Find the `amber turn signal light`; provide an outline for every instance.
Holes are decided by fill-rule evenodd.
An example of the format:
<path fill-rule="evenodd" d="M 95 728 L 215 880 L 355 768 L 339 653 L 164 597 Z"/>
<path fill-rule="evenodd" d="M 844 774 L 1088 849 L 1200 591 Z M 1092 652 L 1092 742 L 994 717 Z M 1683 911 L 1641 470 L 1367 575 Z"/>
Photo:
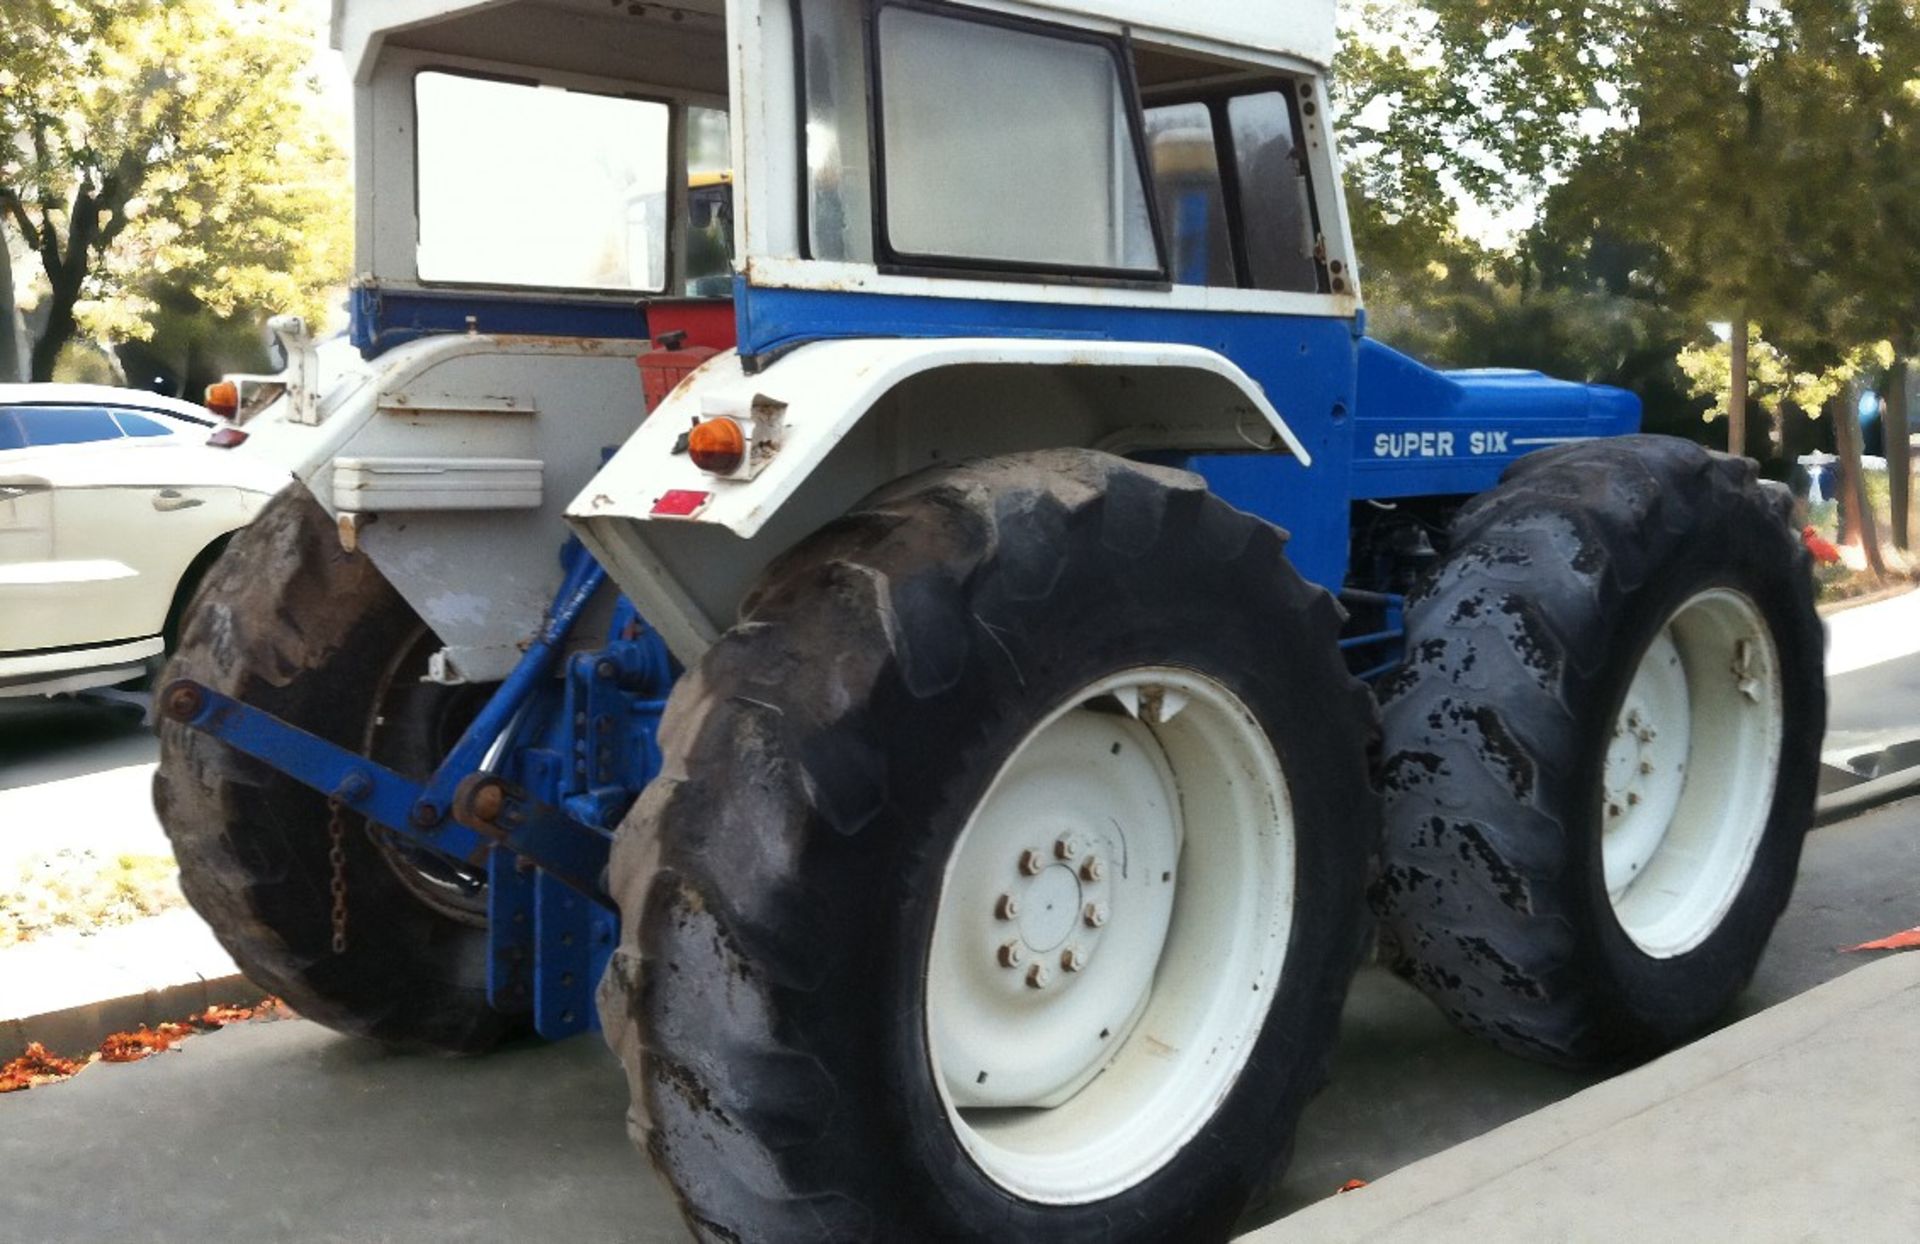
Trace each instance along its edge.
<path fill-rule="evenodd" d="M 696 467 L 710 474 L 728 476 L 739 470 L 746 458 L 747 444 L 744 433 L 738 423 L 728 417 L 715 417 L 696 424 L 688 434 L 687 453 Z"/>
<path fill-rule="evenodd" d="M 224 419 L 233 419 L 239 410 L 239 394 L 237 384 L 228 380 L 222 380 L 210 385 L 205 389 L 204 405 L 214 414 Z"/>

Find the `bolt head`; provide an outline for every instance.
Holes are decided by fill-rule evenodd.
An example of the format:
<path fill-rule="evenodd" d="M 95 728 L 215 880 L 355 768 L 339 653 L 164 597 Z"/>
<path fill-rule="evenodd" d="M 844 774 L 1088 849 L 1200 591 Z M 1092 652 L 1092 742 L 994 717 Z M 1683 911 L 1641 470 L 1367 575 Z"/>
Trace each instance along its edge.
<path fill-rule="evenodd" d="M 1077 851 L 1077 845 L 1070 839 L 1063 836 L 1057 840 L 1054 846 L 1054 851 L 1056 858 L 1065 861 L 1075 858 Z"/>
<path fill-rule="evenodd" d="M 166 693 L 164 701 L 164 712 L 175 720 L 186 721 L 198 714 L 203 703 L 203 697 L 198 687 L 188 685 L 175 685 Z"/>
<path fill-rule="evenodd" d="M 1638 765 L 1639 771 L 1642 775 L 1651 775 L 1655 769 L 1651 761 L 1643 761 Z"/>
<path fill-rule="evenodd" d="M 1089 903 L 1083 911 L 1083 920 L 1087 927 L 1097 929 L 1103 927 L 1109 919 L 1109 910 L 1106 904 L 1100 903 Z"/>
<path fill-rule="evenodd" d="M 1044 963 L 1035 963 L 1029 969 L 1025 978 L 1028 986 L 1035 989 L 1043 989 L 1049 985 L 1053 975 Z"/>
<path fill-rule="evenodd" d="M 481 820 L 491 822 L 498 817 L 504 806 L 504 790 L 499 784 L 487 784 L 476 791 L 471 802 L 471 812 Z"/>
<path fill-rule="evenodd" d="M 1615 803 L 1609 803 L 1607 810 L 1609 816 L 1615 818 L 1621 817 L 1623 811 L 1620 805 Z"/>
<path fill-rule="evenodd" d="M 1084 969 L 1088 961 L 1085 952 L 1077 946 L 1069 946 L 1061 953 L 1060 962 L 1062 969 L 1068 972 L 1078 972 Z"/>
<path fill-rule="evenodd" d="M 1080 872 L 1082 879 L 1089 882 L 1096 882 L 1104 878 L 1105 870 L 1102 861 L 1096 856 L 1090 856 L 1082 865 Z"/>
<path fill-rule="evenodd" d="M 1046 861 L 1038 850 L 1028 849 L 1023 851 L 1020 857 L 1019 866 L 1021 872 L 1030 876 L 1036 876 L 1042 872 L 1046 866 Z"/>
<path fill-rule="evenodd" d="M 998 953 L 998 961 L 1004 968 L 1017 968 L 1023 963 L 1025 958 L 1024 951 L 1020 943 L 1016 941 L 1009 941 L 1000 947 Z"/>
<path fill-rule="evenodd" d="M 1016 919 L 1019 913 L 1019 905 L 1017 899 L 1012 894 L 1004 894 L 998 897 L 995 907 L 995 913 L 998 919 L 1005 921 L 1010 921 Z"/>
<path fill-rule="evenodd" d="M 1641 796 L 1636 792 L 1629 792 L 1626 798 L 1629 806 L 1637 806 L 1641 801 Z"/>

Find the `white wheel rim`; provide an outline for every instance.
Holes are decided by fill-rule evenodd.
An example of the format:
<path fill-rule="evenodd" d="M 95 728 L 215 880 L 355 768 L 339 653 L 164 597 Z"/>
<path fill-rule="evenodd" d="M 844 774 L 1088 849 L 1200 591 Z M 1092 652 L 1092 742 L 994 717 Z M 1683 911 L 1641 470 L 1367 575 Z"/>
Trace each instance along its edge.
<path fill-rule="evenodd" d="M 1052 713 L 1016 748 L 962 831 L 946 868 L 929 955 L 925 1020 L 934 1076 L 954 1131 L 978 1167 L 1001 1187 L 1032 1202 L 1073 1205 L 1107 1198 L 1141 1182 L 1170 1161 L 1214 1115 L 1253 1049 L 1280 978 L 1293 918 L 1295 828 L 1281 766 L 1263 729 L 1238 698 L 1210 678 L 1171 668 L 1141 668 L 1101 680 Z"/>
<path fill-rule="evenodd" d="M 1746 880 L 1770 817 L 1783 732 L 1783 694 L 1777 649 L 1759 609 L 1746 595 L 1718 587 L 1694 596 L 1678 608 L 1644 653 L 1614 725 L 1606 756 L 1602 795 L 1602 860 L 1611 907 L 1624 933 L 1651 958 L 1671 958 L 1695 949 L 1719 927 Z"/>

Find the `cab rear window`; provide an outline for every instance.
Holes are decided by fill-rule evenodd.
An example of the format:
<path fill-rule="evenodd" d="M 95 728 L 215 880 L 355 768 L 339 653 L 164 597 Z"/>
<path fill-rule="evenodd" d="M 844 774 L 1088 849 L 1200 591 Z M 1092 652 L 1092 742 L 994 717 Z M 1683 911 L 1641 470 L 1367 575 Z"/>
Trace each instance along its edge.
<path fill-rule="evenodd" d="M 422 280 L 511 286 L 661 292 L 668 286 L 668 177 L 669 107 L 663 103 L 429 70 L 414 78 L 418 150 L 417 269 Z"/>

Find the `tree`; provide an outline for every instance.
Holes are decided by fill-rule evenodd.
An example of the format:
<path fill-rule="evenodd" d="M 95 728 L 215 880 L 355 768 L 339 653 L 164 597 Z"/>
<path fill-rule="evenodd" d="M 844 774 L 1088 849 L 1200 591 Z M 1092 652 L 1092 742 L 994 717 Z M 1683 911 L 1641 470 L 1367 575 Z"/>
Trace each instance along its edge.
<path fill-rule="evenodd" d="M 56 356 L 77 332 L 144 339 L 154 281 L 183 288 L 222 315 L 244 304 L 323 317 L 326 291 L 347 275 L 346 165 L 305 68 L 313 34 L 291 0 L 9 0 L 0 20 L 0 232 L 14 231 L 38 263 L 46 325 L 31 353 L 34 379 L 49 379 Z"/>

